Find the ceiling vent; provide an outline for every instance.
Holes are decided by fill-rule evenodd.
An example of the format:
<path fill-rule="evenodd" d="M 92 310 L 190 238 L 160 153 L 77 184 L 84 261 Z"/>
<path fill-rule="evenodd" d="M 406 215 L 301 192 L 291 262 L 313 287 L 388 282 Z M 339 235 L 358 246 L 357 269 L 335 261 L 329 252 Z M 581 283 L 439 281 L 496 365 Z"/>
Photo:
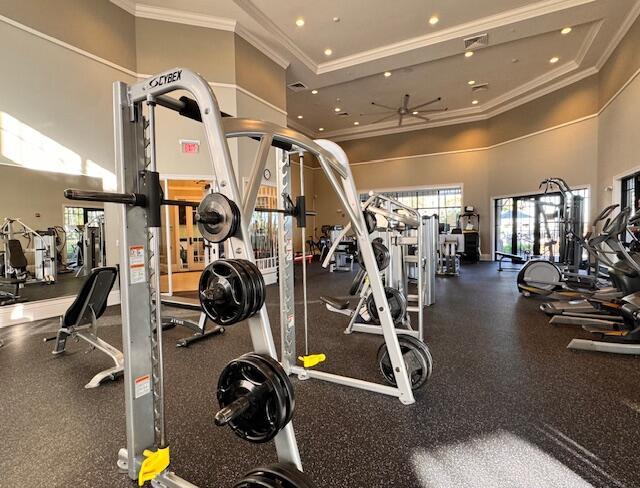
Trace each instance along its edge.
<path fill-rule="evenodd" d="M 483 84 L 478 84 L 471 87 L 472 94 L 474 92 L 482 91 L 485 91 L 489 89 L 489 84 L 487 83 L 481 83 Z"/>
<path fill-rule="evenodd" d="M 305 84 L 299 81 L 292 83 L 288 84 L 289 89 L 295 92 L 299 92 L 307 90 L 308 88 Z"/>
<path fill-rule="evenodd" d="M 464 39 L 464 44 L 465 50 L 471 50 L 485 47 L 489 45 L 488 37 L 488 33 L 483 33 L 485 34 L 478 35 Z"/>

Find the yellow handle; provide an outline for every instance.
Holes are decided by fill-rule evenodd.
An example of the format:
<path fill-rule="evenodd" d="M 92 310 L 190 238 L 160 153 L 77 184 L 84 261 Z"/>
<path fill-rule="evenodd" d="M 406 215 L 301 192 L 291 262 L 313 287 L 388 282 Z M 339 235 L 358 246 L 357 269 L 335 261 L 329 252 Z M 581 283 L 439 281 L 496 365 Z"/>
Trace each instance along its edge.
<path fill-rule="evenodd" d="M 326 360 L 326 354 L 312 354 L 314 355 L 303 356 L 299 356 L 297 359 L 303 363 L 303 367 L 308 368 L 315 366 L 320 363 Z"/>
<path fill-rule="evenodd" d="M 143 486 L 146 482 L 154 479 L 168 467 L 170 463 L 170 454 L 169 447 L 161 448 L 154 452 L 149 450 L 144 450 L 143 454 L 146 459 L 142 462 L 139 473 L 138 482 L 138 486 Z"/>

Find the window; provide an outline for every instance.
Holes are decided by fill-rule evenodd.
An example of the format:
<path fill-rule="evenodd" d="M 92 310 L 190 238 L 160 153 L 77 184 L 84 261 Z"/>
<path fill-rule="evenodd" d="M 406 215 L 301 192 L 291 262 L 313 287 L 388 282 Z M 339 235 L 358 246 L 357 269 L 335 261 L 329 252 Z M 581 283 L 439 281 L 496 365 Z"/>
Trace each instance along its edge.
<path fill-rule="evenodd" d="M 82 240 L 82 229 L 86 224 L 97 227 L 99 218 L 104 218 L 104 209 L 65 206 L 64 210 L 63 223 L 65 231 L 67 235 L 65 247 L 66 257 L 67 262 L 75 262 L 76 246 L 80 244 Z"/>
<path fill-rule="evenodd" d="M 499 199 L 495 200 L 495 251 L 518 255 L 523 257 L 534 256 L 543 257 L 552 261 L 559 261 L 564 251 L 561 247 L 562 220 L 564 216 L 564 203 L 560 193 L 547 193 L 549 194 L 526 195 Z M 583 231 L 589 227 L 589 217 L 590 199 L 588 189 L 573 190 L 574 197 L 581 199 L 581 218 Z"/>
<path fill-rule="evenodd" d="M 635 211 L 640 207 L 640 172 L 622 179 L 621 184 L 621 209 L 630 208 Z"/>
<path fill-rule="evenodd" d="M 421 215 L 429 215 L 438 214 L 440 224 L 446 224 L 453 228 L 457 226 L 457 220 L 462 208 L 462 189 L 458 187 L 451 188 L 443 188 L 393 192 L 380 192 L 384 195 L 395 199 L 406 205 L 419 211 Z M 369 194 L 361 194 L 360 199 L 364 202 L 369 198 Z"/>

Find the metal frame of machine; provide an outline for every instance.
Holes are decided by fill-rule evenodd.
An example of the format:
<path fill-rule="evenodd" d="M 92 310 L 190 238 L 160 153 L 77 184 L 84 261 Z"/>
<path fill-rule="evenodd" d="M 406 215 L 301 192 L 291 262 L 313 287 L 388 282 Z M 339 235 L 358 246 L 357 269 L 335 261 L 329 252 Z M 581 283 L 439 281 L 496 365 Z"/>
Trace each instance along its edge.
<path fill-rule="evenodd" d="M 390 224 L 381 236 L 390 253 L 390 264 L 384 271 L 385 284 L 400 291 L 407 297 L 407 311 L 418 313 L 418 329 L 396 329 L 397 333 L 411 335 L 424 341 L 424 308 L 435 303 L 436 240 L 437 236 L 437 216 L 423 216 L 415 209 L 406 205 L 391 197 L 370 191 L 369 197 L 362 205 L 363 212 L 367 210 L 386 219 Z M 376 334 L 382 334 L 381 326 L 358 322 L 359 313 L 370 292 L 368 280 L 360 291 L 358 305 L 352 310 L 338 310 L 326 305 L 333 312 L 342 313 L 351 317 L 345 333 L 360 332 Z M 408 294 L 408 276 L 407 265 L 415 265 L 418 293 Z M 335 249 L 333 245 L 323 263 L 325 267 L 330 260 Z M 417 254 L 411 255 L 407 252 L 407 247 L 416 245 Z M 340 239 L 352 229 L 349 225 L 340 233 Z M 396 228 L 399 223 L 404 228 Z"/>
<path fill-rule="evenodd" d="M 263 172 L 271 146 L 309 152 L 316 156 L 348 214 L 358 239 L 362 258 L 367 269 L 378 269 L 346 155 L 334 144 L 327 141 L 312 141 L 298 132 L 265 122 L 235 118 L 222 118 L 216 98 L 209 84 L 199 75 L 186 69 L 174 68 L 132 85 L 121 82 L 114 83 L 114 109 L 116 170 L 119 193 L 68 190 L 64 193 L 69 199 L 121 203 L 122 232 L 120 237 L 121 295 L 127 447 L 120 450 L 118 465 L 132 479 L 138 479 L 146 451 L 168 449 L 165 422 L 160 277 L 160 205 L 178 203 L 162 200 L 156 152 L 156 106 L 162 106 L 201 122 L 212 159 L 212 171 L 218 182 L 220 194 L 239 206 L 240 225 L 224 242 L 226 258 L 244 259 L 255 262 L 249 234 L 249 226 Z M 397 387 L 383 385 L 306 369 L 296 365 L 291 212 L 283 212 L 280 230 L 280 272 L 283 361 L 286 373 L 316 378 L 393 395 L 408 404 L 415 401 L 380 276 L 374 272 L 370 280 Z M 241 196 L 227 141 L 227 137 L 249 137 L 260 141 L 246 192 Z M 275 358 L 277 353 L 265 305 L 247 320 L 254 351 Z M 301 461 L 292 424 L 290 421 L 274 438 L 278 459 L 301 468 Z M 170 472 L 168 458 L 166 468 L 154 475 L 153 486 L 166 488 L 196 486 Z M 283 161 L 277 174 L 281 188 L 290 188 L 288 164 Z M 167 95 L 179 90 L 188 92 L 194 99 L 182 96 L 179 100 Z"/>

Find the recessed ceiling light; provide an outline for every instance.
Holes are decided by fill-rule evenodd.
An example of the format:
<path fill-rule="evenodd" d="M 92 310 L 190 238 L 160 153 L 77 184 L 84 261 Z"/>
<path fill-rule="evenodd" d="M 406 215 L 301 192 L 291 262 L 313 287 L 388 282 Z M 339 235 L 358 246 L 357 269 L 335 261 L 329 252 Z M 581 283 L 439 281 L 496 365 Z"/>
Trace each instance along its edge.
<path fill-rule="evenodd" d="M 318 90 L 315 89 L 310 92 L 314 95 L 316 95 L 318 92 Z"/>
<path fill-rule="evenodd" d="M 384 73 L 384 77 L 388 77 L 387 78 L 391 76 L 392 74 L 391 72 L 387 71 L 385 72 Z"/>
<path fill-rule="evenodd" d="M 474 80 L 470 80 L 469 82 L 468 80 L 468 85 L 473 85 L 477 82 Z"/>
<path fill-rule="evenodd" d="M 324 131 L 324 129 L 325 128 L 321 127 L 318 129 L 320 132 Z"/>
<path fill-rule="evenodd" d="M 340 20 L 340 17 L 336 16 L 332 18 L 333 22 L 337 23 L 340 22 L 341 18 Z"/>
<path fill-rule="evenodd" d="M 562 35 L 566 35 L 572 32 L 572 27 L 566 27 L 562 29 L 561 32 Z"/>
<path fill-rule="evenodd" d="M 328 48 L 324 50 L 325 57 L 326 56 L 331 56 L 333 53 L 332 49 Z"/>
<path fill-rule="evenodd" d="M 420 113 L 418 111 L 414 111 L 413 110 L 412 115 L 417 115 Z"/>
<path fill-rule="evenodd" d="M 299 119 L 303 119 L 303 116 L 302 115 L 298 115 L 297 118 Z"/>
<path fill-rule="evenodd" d="M 473 100 L 472 103 L 474 105 L 476 105 L 480 102 L 477 100 Z"/>
<path fill-rule="evenodd" d="M 434 15 L 430 17 L 428 22 L 429 22 L 430 25 L 435 25 L 439 22 L 439 18 L 435 15 Z"/>
<path fill-rule="evenodd" d="M 305 20 L 302 18 L 298 18 L 295 22 L 297 27 L 303 27 L 305 24 Z"/>
<path fill-rule="evenodd" d="M 548 61 L 552 64 L 554 64 L 558 62 L 559 60 L 559 58 L 554 56 L 555 57 L 553 57 Z"/>
<path fill-rule="evenodd" d="M 354 126 L 356 126 L 360 125 L 360 122 L 356 121 L 354 122 Z"/>
<path fill-rule="evenodd" d="M 338 113 L 339 112 L 341 111 L 341 108 L 337 107 L 335 109 L 334 107 L 334 112 Z"/>
<path fill-rule="evenodd" d="M 466 51 L 464 55 L 465 55 L 466 58 L 469 58 L 473 56 L 474 55 L 474 51 Z"/>

